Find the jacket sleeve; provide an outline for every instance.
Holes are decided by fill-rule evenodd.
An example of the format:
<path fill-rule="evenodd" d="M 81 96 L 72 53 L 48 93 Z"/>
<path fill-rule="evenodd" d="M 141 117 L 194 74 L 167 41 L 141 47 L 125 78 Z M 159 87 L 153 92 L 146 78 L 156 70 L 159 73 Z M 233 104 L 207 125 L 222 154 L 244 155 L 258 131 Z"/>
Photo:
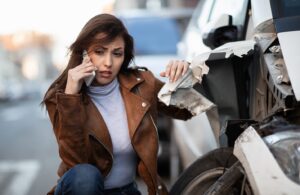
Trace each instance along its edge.
<path fill-rule="evenodd" d="M 67 166 L 71 167 L 79 163 L 84 163 L 88 161 L 89 151 L 89 147 L 88 136 L 87 132 L 83 128 L 84 117 L 86 116 L 81 94 L 71 95 L 65 94 L 61 91 L 57 91 L 54 96 L 45 102 L 49 117 L 53 127 L 54 131 L 58 144 L 59 150 L 59 154 L 62 160 Z"/>

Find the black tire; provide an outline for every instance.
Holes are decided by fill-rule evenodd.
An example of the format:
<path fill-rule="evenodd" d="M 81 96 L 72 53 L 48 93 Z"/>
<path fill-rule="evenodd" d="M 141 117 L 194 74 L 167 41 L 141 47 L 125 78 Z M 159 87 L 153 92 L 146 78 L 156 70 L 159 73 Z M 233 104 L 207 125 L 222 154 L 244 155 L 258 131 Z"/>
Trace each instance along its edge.
<path fill-rule="evenodd" d="M 170 195 L 199 195 L 204 194 L 215 181 L 230 167 L 238 160 L 232 153 L 232 149 L 226 148 L 219 148 L 208 153 L 196 161 L 187 168 L 179 177 L 172 187 L 170 191 Z M 243 182 L 241 182 L 235 186 L 234 186 L 230 194 L 240 194 L 241 187 Z M 246 195 L 252 194 L 250 187 L 246 181 L 246 185 L 244 185 L 244 194 Z"/>

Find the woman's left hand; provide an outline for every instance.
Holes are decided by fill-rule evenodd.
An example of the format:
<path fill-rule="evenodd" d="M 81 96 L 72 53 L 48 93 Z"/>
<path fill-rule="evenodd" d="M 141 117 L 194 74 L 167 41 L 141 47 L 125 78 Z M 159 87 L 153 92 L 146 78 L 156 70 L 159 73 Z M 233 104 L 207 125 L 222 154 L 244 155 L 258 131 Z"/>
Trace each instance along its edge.
<path fill-rule="evenodd" d="M 164 77 L 168 77 L 169 78 L 169 82 L 175 82 L 182 76 L 187 72 L 189 65 L 190 64 L 186 61 L 182 60 L 171 60 L 168 64 L 165 71 L 160 73 L 160 76 Z"/>

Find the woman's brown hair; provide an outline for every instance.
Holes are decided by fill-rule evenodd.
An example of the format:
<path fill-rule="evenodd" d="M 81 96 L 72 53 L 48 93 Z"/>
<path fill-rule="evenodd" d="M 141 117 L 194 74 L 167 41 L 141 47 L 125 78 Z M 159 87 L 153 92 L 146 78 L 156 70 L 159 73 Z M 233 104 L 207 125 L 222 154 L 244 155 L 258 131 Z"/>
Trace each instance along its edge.
<path fill-rule="evenodd" d="M 90 47 L 91 45 L 99 43 L 106 44 L 114 40 L 116 37 L 121 36 L 125 42 L 124 61 L 121 67 L 120 71 L 125 72 L 128 70 L 128 66 L 134 56 L 134 47 L 133 38 L 129 34 L 123 23 L 116 17 L 112 15 L 108 14 L 99 14 L 90 19 L 85 25 L 82 29 L 74 43 L 69 47 L 70 58 L 67 66 L 60 76 L 51 84 L 44 97 L 42 104 L 44 104 L 47 99 L 51 98 L 54 94 L 56 90 L 60 89 L 64 89 L 66 85 L 68 71 L 78 65 L 82 63 L 82 55 L 83 51 Z M 100 33 L 107 35 L 97 40 L 96 35 Z M 83 89 L 87 86 L 83 85 Z"/>

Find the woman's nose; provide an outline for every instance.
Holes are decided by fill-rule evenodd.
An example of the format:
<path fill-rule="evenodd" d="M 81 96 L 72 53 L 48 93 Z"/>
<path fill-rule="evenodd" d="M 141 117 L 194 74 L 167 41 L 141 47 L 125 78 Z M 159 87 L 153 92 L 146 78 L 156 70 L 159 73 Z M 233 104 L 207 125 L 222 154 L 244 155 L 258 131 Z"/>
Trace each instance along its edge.
<path fill-rule="evenodd" d="M 112 56 L 108 54 L 108 55 L 105 56 L 105 66 L 109 67 L 112 66 Z"/>

